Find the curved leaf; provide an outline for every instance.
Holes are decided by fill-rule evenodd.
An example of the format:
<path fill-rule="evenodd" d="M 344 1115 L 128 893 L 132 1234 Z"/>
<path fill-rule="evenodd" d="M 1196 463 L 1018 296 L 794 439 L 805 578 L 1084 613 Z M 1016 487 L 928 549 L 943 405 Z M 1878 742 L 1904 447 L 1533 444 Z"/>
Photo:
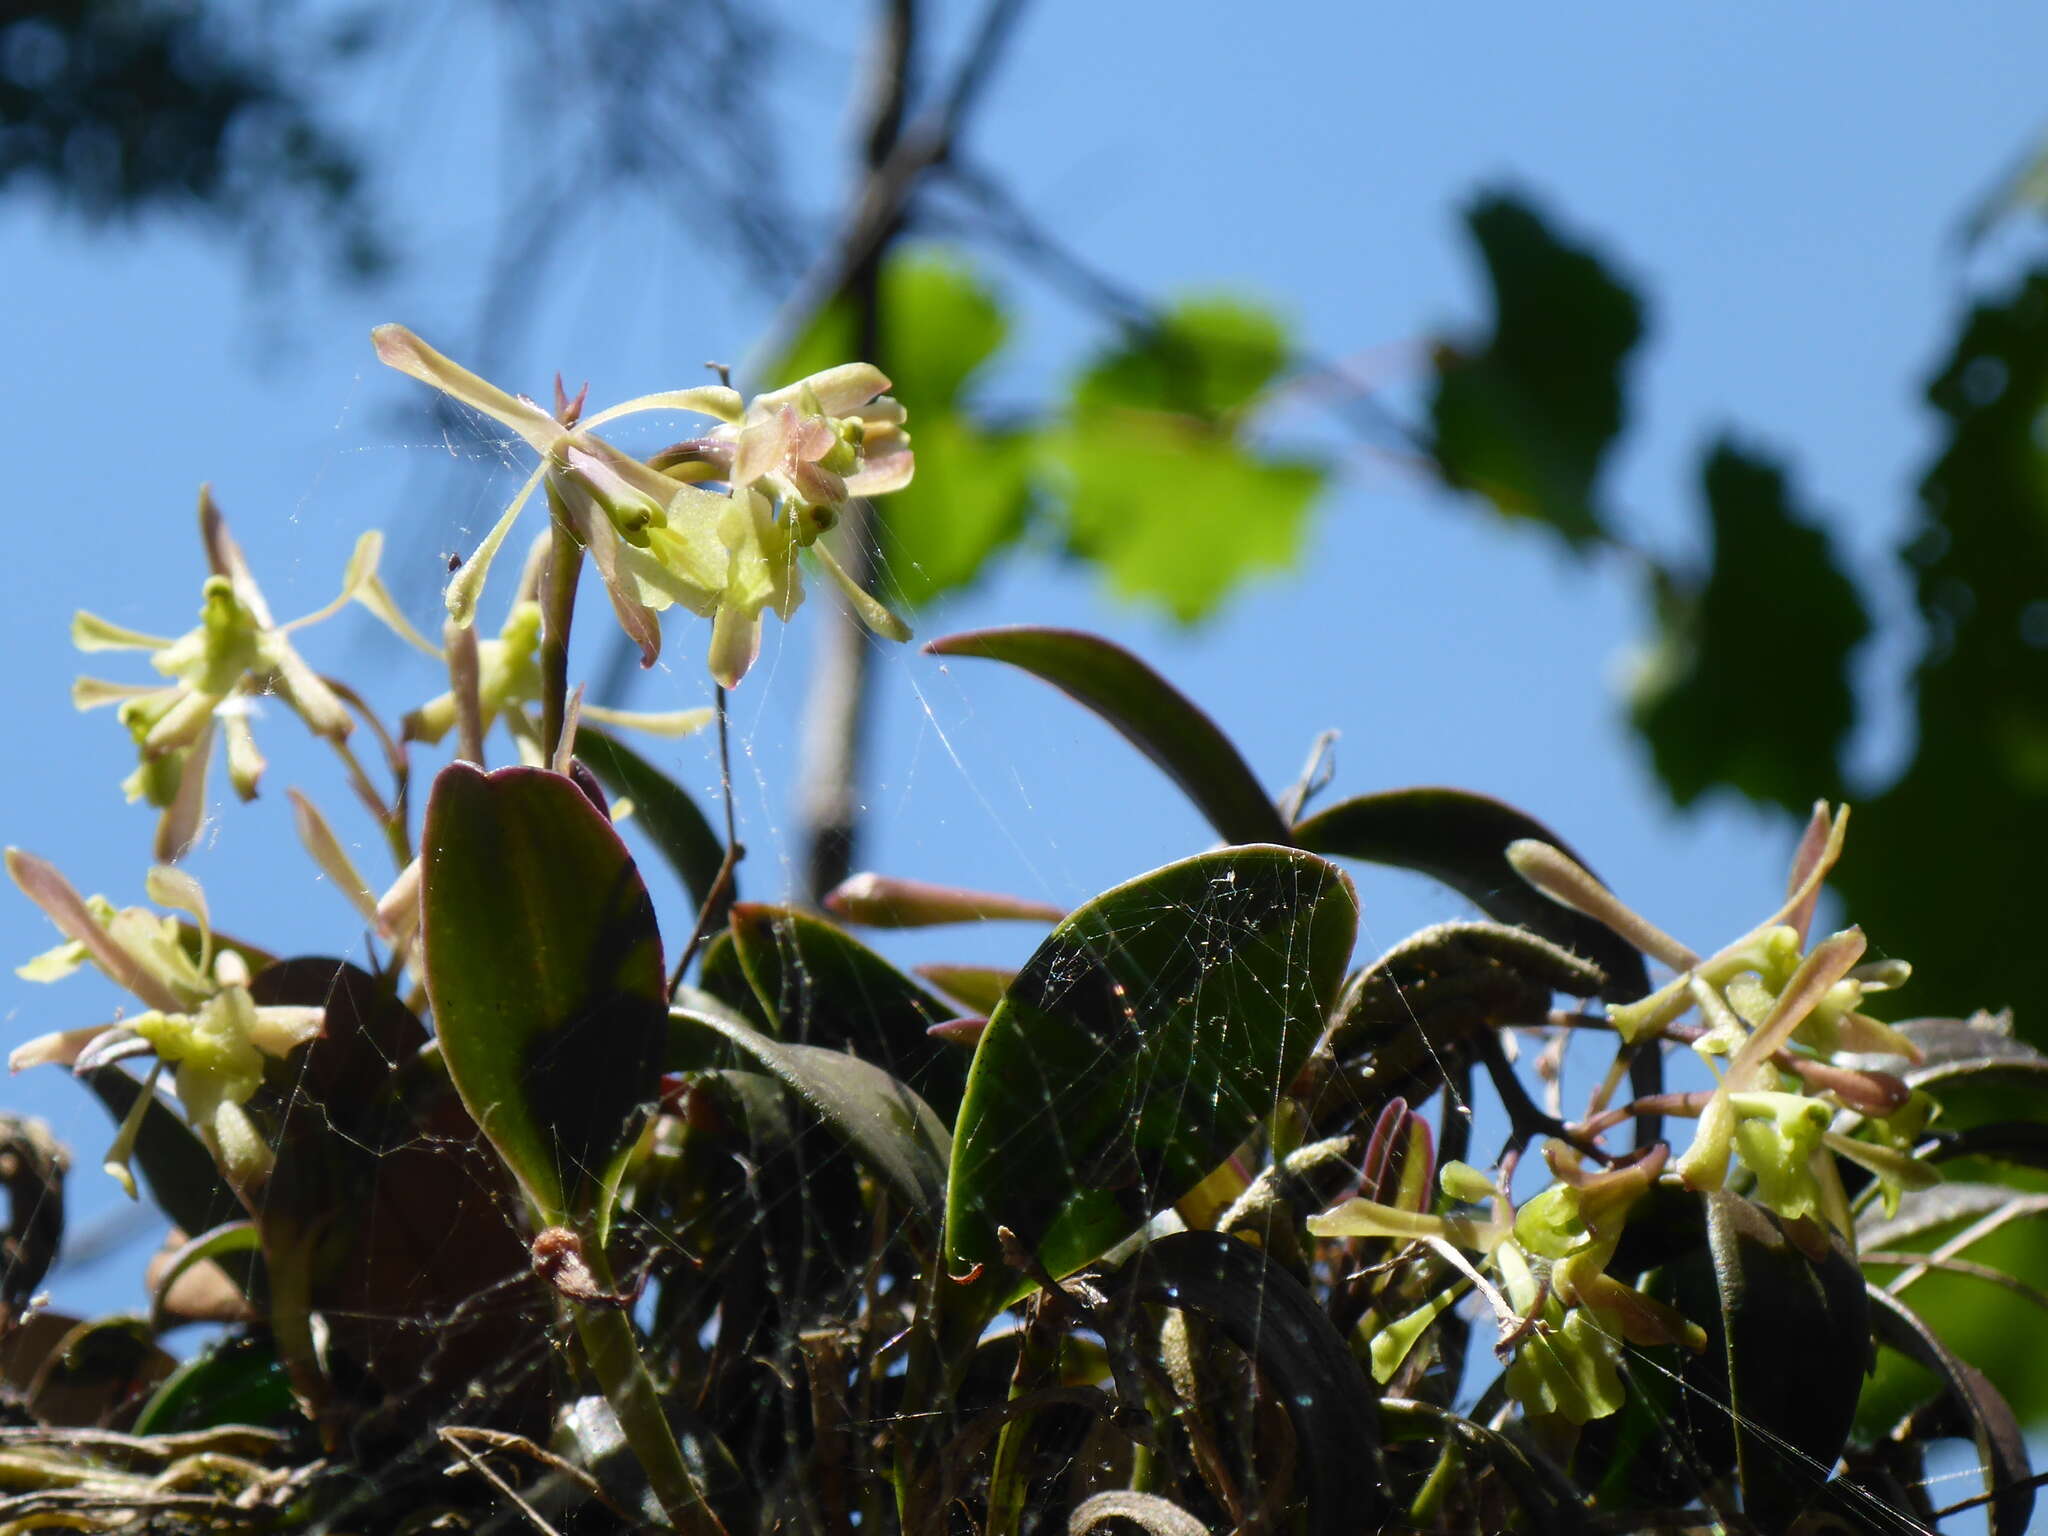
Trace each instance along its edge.
<path fill-rule="evenodd" d="M 968 1069 L 960 1054 L 927 1035 L 929 1026 L 955 1018 L 957 1011 L 935 998 L 876 953 L 828 921 L 794 909 L 739 902 L 732 908 L 729 931 L 736 959 L 760 1005 L 785 1039 L 833 1050 L 850 1049 L 915 1089 L 945 1118 L 957 1109 Z"/>
<path fill-rule="evenodd" d="M 1330 806 L 1294 826 L 1294 841 L 1318 853 L 1415 870 L 1457 891 L 1497 921 L 1523 926 L 1597 963 L 1608 975 L 1602 995 L 1613 1002 L 1634 1001 L 1649 992 L 1648 974 L 1641 953 L 1602 924 L 1552 900 L 1529 885 L 1507 862 L 1507 845 L 1525 837 L 1552 844 L 1583 866 L 1585 862 L 1557 835 L 1534 818 L 1495 798 L 1454 788 L 1418 787 L 1353 797 Z"/>
<path fill-rule="evenodd" d="M 1376 1528 L 1390 1515 L 1380 1457 L 1377 1395 L 1342 1336 L 1302 1284 L 1250 1243 L 1215 1232 L 1185 1230 L 1144 1245 L 1124 1271 L 1123 1295 L 1136 1302 L 1160 1304 L 1201 1315 L 1258 1363 L 1259 1377 L 1291 1420 L 1296 1444 L 1298 1500 L 1313 1536 L 1341 1536 Z"/>
<path fill-rule="evenodd" d="M 1520 1443 L 1476 1421 L 1427 1402 L 1389 1397 L 1378 1404 L 1383 1438 L 1396 1442 L 1420 1438 L 1455 1439 L 1465 1452 L 1495 1470 L 1522 1505 L 1539 1536 L 1579 1536 L 1589 1528 L 1584 1504 L 1570 1477 L 1532 1444 Z"/>
<path fill-rule="evenodd" d="M 189 1124 L 161 1093 L 151 1091 L 154 1102 L 144 1111 L 131 1162 L 142 1172 L 153 1202 L 179 1227 L 188 1232 L 204 1232 L 248 1214 L 223 1177 L 212 1155 Z M 145 1086 L 118 1066 L 111 1065 L 83 1074 L 87 1086 L 119 1124 L 124 1122 Z"/>
<path fill-rule="evenodd" d="M 647 892 L 617 833 L 569 778 L 537 769 L 508 768 L 487 775 L 460 761 L 438 775 L 428 809 L 422 855 L 427 982 L 443 1056 L 465 1105 L 550 1225 L 573 1225 L 603 1239 L 618 1177 L 644 1111 L 656 1098 L 667 1023 L 660 938 Z"/>
<path fill-rule="evenodd" d="M 738 1021 L 675 1009 L 670 1016 L 722 1036 L 801 1097 L 909 1207 L 920 1212 L 936 1227 L 943 1221 L 947 1167 L 951 1154 L 950 1134 L 930 1106 L 909 1088 L 879 1068 L 841 1051 L 775 1041 Z"/>
<path fill-rule="evenodd" d="M 1724 1413 L 1731 1428 L 1745 1511 L 1764 1530 L 1783 1530 L 1819 1494 L 1848 1437 L 1869 1360 L 1870 1328 L 1862 1275 L 1846 1246 L 1812 1222 L 1791 1223 L 1735 1194 L 1716 1190 L 1703 1196 L 1720 1325 L 1702 1372 L 1687 1371 L 1708 1392 L 1706 1414 Z"/>
<path fill-rule="evenodd" d="M 713 886 L 725 852 L 722 841 L 693 798 L 667 775 L 612 734 L 585 721 L 578 723 L 576 757 L 600 779 L 613 796 L 630 798 L 635 808 L 632 820 L 638 823 L 684 884 L 694 904 L 701 910 Z M 738 889 L 736 870 L 716 911 L 711 914 L 707 927 L 720 927 Z"/>
<path fill-rule="evenodd" d="M 142 1409 L 132 1428 L 136 1435 L 157 1436 L 234 1424 L 257 1426 L 303 1426 L 304 1420 L 272 1339 L 262 1334 L 224 1337 L 182 1364 L 165 1379 Z"/>
<path fill-rule="evenodd" d="M 1878 1286 L 1868 1287 L 1871 1328 L 1877 1338 L 1939 1377 L 1966 1420 L 1977 1447 L 1987 1495 L 1990 1536 L 2023 1536 L 2029 1528 L 2035 1489 L 2027 1485 L 2031 1470 L 2024 1438 L 2009 1405 L 1986 1378 L 1973 1367 L 1956 1357 L 1913 1310 Z"/>
<path fill-rule="evenodd" d="M 1253 846 L 1208 853 L 1167 866 L 1096 897 L 1054 930 L 1009 988 L 981 1038 L 956 1126 L 949 1189 L 947 1250 L 955 1275 L 985 1266 L 966 1305 L 992 1312 L 1032 1286 L 1003 1271 L 996 1227 L 1007 1225 L 1056 1277 L 1086 1264 L 1197 1185 L 1268 1115 L 1306 1060 L 1336 1001 L 1357 925 L 1356 895 L 1344 874 L 1312 854 Z"/>
<path fill-rule="evenodd" d="M 1078 631 L 1028 625 L 947 635 L 926 644 L 926 653 L 947 656 L 973 656 L 1009 662 L 1056 686 L 1111 724 L 1175 781 L 1227 842 L 1290 845 L 1295 839 L 1238 751 L 1210 718 L 1136 656 L 1109 641 Z"/>

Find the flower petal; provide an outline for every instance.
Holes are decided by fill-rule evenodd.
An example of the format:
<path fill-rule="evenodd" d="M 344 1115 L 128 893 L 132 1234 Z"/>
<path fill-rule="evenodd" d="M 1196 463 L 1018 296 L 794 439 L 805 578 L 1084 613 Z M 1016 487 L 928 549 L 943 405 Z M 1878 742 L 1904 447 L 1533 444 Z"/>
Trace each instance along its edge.
<path fill-rule="evenodd" d="M 653 735 L 668 737 L 682 737 L 699 731 L 714 720 L 714 711 L 708 707 L 666 712 L 646 712 L 618 710 L 586 703 L 580 709 L 583 717 L 599 723 L 633 728 Z"/>
<path fill-rule="evenodd" d="M 729 424 L 739 422 L 744 414 L 744 403 L 738 392 L 726 386 L 699 386 L 644 395 L 611 407 L 581 422 L 581 428 L 591 429 L 629 414 L 654 411 L 682 411 L 709 416 Z"/>
<path fill-rule="evenodd" d="M 77 892 L 54 866 L 39 857 L 11 847 L 5 851 L 5 867 L 23 893 L 40 908 L 66 938 L 84 946 L 96 963 L 115 981 L 151 1008 L 167 1012 L 181 1011 L 182 1001 L 137 956 L 115 941 Z"/>
<path fill-rule="evenodd" d="M 871 631 L 885 638 L 901 642 L 911 639 L 912 630 L 900 617 L 854 582 L 825 545 L 821 542 L 811 545 L 811 552 L 824 567 L 828 575 L 838 584 L 860 621 Z"/>
<path fill-rule="evenodd" d="M 914 476 L 915 456 L 911 450 L 905 448 L 864 460 L 861 468 L 845 479 L 846 492 L 855 496 L 873 496 L 900 490 L 910 484 Z"/>
<path fill-rule="evenodd" d="M 295 787 L 286 791 L 292 802 L 295 828 L 303 847 L 345 900 L 374 927 L 379 924 L 379 915 L 376 900 L 324 816 L 307 796 Z"/>
<path fill-rule="evenodd" d="M 566 432 L 550 413 L 532 401 L 509 394 L 434 350 L 403 325 L 387 324 L 373 329 L 372 336 L 378 357 L 385 364 L 431 386 L 515 431 L 542 456 L 551 454 Z"/>
<path fill-rule="evenodd" d="M 446 611 L 458 626 L 467 627 L 473 623 L 476 604 L 491 564 L 525 504 L 542 481 L 550 465 L 545 460 L 534 469 L 510 504 L 468 559 L 449 581 L 445 594 Z"/>
<path fill-rule="evenodd" d="M 206 805 L 206 781 L 211 755 L 213 722 L 210 713 L 200 734 L 186 751 L 175 794 L 158 821 L 152 855 L 161 863 L 174 863 L 190 851 L 196 840 L 203 821 Z"/>
<path fill-rule="evenodd" d="M 753 406 L 776 408 L 785 403 L 797 403 L 806 389 L 814 394 L 819 408 L 828 416 L 841 417 L 853 414 L 862 406 L 890 388 L 889 378 L 871 363 L 853 362 L 818 372 L 783 388 L 756 398 Z"/>
<path fill-rule="evenodd" d="M 109 650 L 160 650 L 172 644 L 170 640 L 124 628 L 83 610 L 74 613 L 71 625 L 71 641 L 78 650 L 86 652 Z"/>

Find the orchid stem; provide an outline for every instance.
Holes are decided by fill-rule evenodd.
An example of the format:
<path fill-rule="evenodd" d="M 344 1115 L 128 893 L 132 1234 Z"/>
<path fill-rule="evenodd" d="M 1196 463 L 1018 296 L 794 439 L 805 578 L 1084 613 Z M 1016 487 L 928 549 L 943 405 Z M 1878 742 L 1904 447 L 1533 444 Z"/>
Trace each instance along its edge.
<path fill-rule="evenodd" d="M 566 513 L 552 484 L 546 487 L 551 515 L 551 548 L 542 584 L 543 626 L 539 657 L 541 672 L 541 744 L 543 762 L 552 763 L 557 755 L 564 727 L 568 686 L 569 645 L 582 552 L 566 521 Z"/>

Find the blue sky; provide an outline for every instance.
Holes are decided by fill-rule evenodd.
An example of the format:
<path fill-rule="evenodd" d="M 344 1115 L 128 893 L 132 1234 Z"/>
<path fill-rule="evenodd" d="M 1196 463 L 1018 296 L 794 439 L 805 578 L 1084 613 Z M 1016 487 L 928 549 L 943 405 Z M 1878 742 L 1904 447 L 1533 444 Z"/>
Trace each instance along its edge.
<path fill-rule="evenodd" d="M 1481 187 L 1517 187 L 1641 284 L 1652 316 L 1610 489 L 1630 534 L 1667 553 L 1698 547 L 1698 455 L 1721 429 L 1784 453 L 1893 622 L 1863 660 L 1874 708 L 1854 761 L 1879 779 L 1905 746 L 1896 692 L 1913 644 L 1891 560 L 1931 438 L 1918 394 L 1972 285 L 2009 266 L 2021 239 L 1962 265 L 1952 242 L 1958 218 L 2048 119 L 2038 81 L 2048 13 L 2026 5 L 1576 8 L 1313 6 L 1244 11 L 1046 2 L 1031 11 L 972 131 L 971 152 L 1093 264 L 1150 295 L 1229 289 L 1274 303 L 1317 354 L 1356 360 L 1410 405 L 1428 337 L 1484 323 L 1484 298 L 1455 214 Z M 447 441 L 427 426 L 418 389 L 373 363 L 368 328 L 397 318 L 458 353 L 471 342 L 479 275 L 517 180 L 502 143 L 504 57 L 459 7 L 443 7 L 429 47 L 344 98 L 347 112 L 404 151 L 388 189 L 405 264 L 370 295 L 303 280 L 256 295 L 233 248 L 169 222 L 93 237 L 21 199 L 0 205 L 0 269 L 8 278 L 0 409 L 16 424 L 0 699 L 0 837 L 56 860 L 81 888 L 139 901 L 151 818 L 117 791 L 131 761 L 114 721 L 70 712 L 67 616 L 78 605 L 146 630 L 188 628 L 203 570 L 190 509 L 209 480 L 281 616 L 325 602 L 361 527 L 385 527 L 394 582 L 421 623 L 433 618 L 442 551 L 469 546 L 514 487 L 517 458 L 480 430 Z M 1680 818 L 1666 809 L 1621 718 L 1616 685 L 1645 617 L 1633 576 L 1617 565 L 1581 567 L 1290 407 L 1266 422 L 1276 439 L 1322 446 L 1341 466 L 1297 572 L 1254 585 L 1217 621 L 1192 633 L 1109 602 L 1083 578 L 1039 552 L 919 620 L 921 634 L 1025 620 L 1094 627 L 1134 646 L 1213 711 L 1277 790 L 1321 729 L 1340 729 L 1337 793 L 1430 782 L 1469 785 L 1520 803 L 1564 832 L 1626 897 L 1695 944 L 1747 927 L 1780 891 L 1788 832 L 1731 804 Z M 891 648 L 878 656 L 871 866 L 1072 901 L 1208 843 L 1206 827 L 1122 741 L 1029 678 Z M 701 358 L 745 359 L 775 300 L 645 202 L 623 200 L 536 283 L 532 311 L 498 350 L 501 381 L 538 391 L 558 367 L 603 401 L 698 380 Z M 347 823 L 340 779 L 275 711 L 257 724 L 274 766 L 257 805 L 229 805 L 193 861 L 223 925 L 274 947 L 335 953 L 359 943 L 350 912 L 295 852 L 284 788 L 297 783 Z M 812 611 L 780 630 L 735 700 L 749 896 L 788 890 L 793 726 L 814 628 Z M 845 103 L 866 7 L 817 6 L 761 97 L 783 128 L 798 202 L 821 229 L 847 168 Z M 1014 344 L 985 387 L 992 404 L 1030 403 L 1105 338 L 1098 320 L 997 259 L 988 271 L 1018 312 Z M 73 1221 L 87 1227 L 119 1198 L 91 1169 L 109 1131 L 83 1093 L 50 1068 L 8 1083 L 6 1104 L 50 1117 L 78 1154 Z M 306 649 L 398 712 L 440 688 L 425 665 L 352 616 L 315 631 Z M 92 978 L 49 991 L 0 975 L 8 1040 L 108 1016 L 115 998 Z M 1368 948 L 1464 908 L 1418 880 L 1363 873 Z M 680 631 L 627 703 L 669 709 L 707 700 L 700 635 Z M 126 1261 L 57 1282 L 78 1306 L 139 1303 L 139 1267 Z M 1023 954 L 1031 934 L 1005 930 L 905 945 L 906 959 Z M 0 900 L 0 954 L 25 958 L 54 937 L 25 900 Z M 668 758 L 692 785 L 716 782 L 705 752 L 686 742 Z M 934 6 L 949 37 L 969 10 Z"/>

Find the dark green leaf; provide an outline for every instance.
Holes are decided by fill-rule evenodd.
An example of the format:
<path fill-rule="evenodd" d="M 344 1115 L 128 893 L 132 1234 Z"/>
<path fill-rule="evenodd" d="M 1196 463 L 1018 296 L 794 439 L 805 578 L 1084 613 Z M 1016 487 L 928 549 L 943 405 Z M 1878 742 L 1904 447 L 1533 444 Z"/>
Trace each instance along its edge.
<path fill-rule="evenodd" d="M 304 1422 L 291 1389 L 289 1378 L 269 1337 L 260 1334 L 220 1339 L 184 1363 L 158 1387 L 135 1421 L 133 1432 L 139 1435 L 159 1435 L 206 1429 L 225 1424 L 297 1426 Z"/>
<path fill-rule="evenodd" d="M 1849 1249 L 1815 1223 L 1791 1224 L 1740 1196 L 1717 1190 L 1704 1196 L 1719 1327 L 1710 1329 L 1709 1355 L 1687 1370 L 1688 1380 L 1706 1394 L 1692 1411 L 1695 1424 L 1725 1415 L 1723 1436 L 1731 1430 L 1746 1512 L 1764 1530 L 1783 1530 L 1818 1495 L 1847 1439 L 1870 1358 L 1870 1330 L 1863 1278 Z"/>
<path fill-rule="evenodd" d="M 1301 846 L 1321 853 L 1416 870 L 1454 889 L 1498 921 L 1523 926 L 1595 962 L 1608 974 L 1603 996 L 1618 1003 L 1642 997 L 1650 989 L 1642 955 L 1602 924 L 1549 899 L 1526 883 L 1507 862 L 1506 847 L 1525 837 L 1549 843 L 1584 865 L 1568 844 L 1538 821 L 1504 802 L 1459 789 L 1423 787 L 1359 796 L 1339 802 L 1297 824 L 1293 837 Z"/>
<path fill-rule="evenodd" d="M 1385 1469 L 1380 1465 L 1377 1393 L 1328 1316 L 1296 1279 L 1249 1243 L 1214 1232 L 1185 1230 L 1144 1245 L 1113 1285 L 1129 1301 L 1162 1305 L 1202 1316 L 1256 1361 L 1260 1379 L 1290 1419 L 1294 1429 L 1297 1495 L 1313 1536 L 1338 1536 L 1377 1528 L 1388 1515 Z"/>
<path fill-rule="evenodd" d="M 465 1105 L 549 1222 L 603 1235 L 621 1168 L 646 1107 L 655 1100 L 667 1022 L 660 938 L 647 892 L 617 833 L 568 777 L 514 767 L 487 775 L 458 761 L 438 776 L 428 810 L 422 855 L 427 981 L 443 1056 Z"/>
<path fill-rule="evenodd" d="M 1494 333 L 1479 346 L 1443 348 L 1432 414 L 1435 456 L 1446 483 L 1487 497 L 1504 515 L 1546 522 L 1575 546 L 1602 538 L 1607 518 L 1599 503 L 1598 482 L 1605 454 L 1625 422 L 1623 367 L 1644 332 L 1639 301 L 1593 254 L 1559 240 L 1531 207 L 1508 196 L 1483 197 L 1467 214 L 1467 224 L 1487 267 L 1495 305 Z"/>
<path fill-rule="evenodd" d="M 1085 1265 L 1194 1187 L 1269 1114 L 1304 1062 L 1335 1004 L 1358 919 L 1355 893 L 1341 872 L 1312 855 L 1275 848 L 1241 848 L 1196 856 L 1140 877 L 1084 905 L 1054 931 L 1011 985 L 981 1039 L 955 1131 L 946 1240 L 954 1274 L 985 1266 L 964 1307 L 990 1313 L 1031 1285 L 1004 1270 L 995 1228 L 1004 1224 L 1058 1276 Z"/>
<path fill-rule="evenodd" d="M 611 734 L 584 721 L 577 731 L 577 754 L 614 796 L 630 798 L 636 809 L 630 823 L 643 828 L 700 908 L 708 897 L 724 857 L 723 843 L 693 799 L 667 775 Z M 718 928 L 739 891 L 736 871 L 718 907 L 710 916 L 708 926 Z"/>
<path fill-rule="evenodd" d="M 155 1204 L 179 1227 L 188 1232 L 203 1232 L 248 1214 L 221 1174 L 213 1156 L 181 1115 L 158 1093 L 144 1115 L 133 1158 Z M 85 1074 L 85 1082 L 118 1124 L 124 1120 L 144 1087 L 120 1067 L 110 1065 Z"/>
<path fill-rule="evenodd" d="M 1105 719 L 1174 780 L 1228 842 L 1291 844 L 1288 829 L 1241 755 L 1210 718 L 1137 657 L 1109 641 L 1078 631 L 1026 625 L 948 635 L 927 643 L 926 652 L 946 656 L 977 656 L 1009 662 L 1051 683 Z"/>
<path fill-rule="evenodd" d="M 1992 1384 L 1973 1367 L 1956 1357 L 1920 1316 L 1880 1287 L 1868 1287 L 1870 1326 L 1876 1337 L 1936 1375 L 1963 1416 L 1978 1450 L 1986 1492 L 1994 1494 L 1988 1506 L 1990 1536 L 2025 1536 L 2034 1504 L 2034 1488 L 2025 1484 L 2031 1473 L 2024 1437 L 2010 1407 Z"/>
<path fill-rule="evenodd" d="M 928 1026 L 954 1018 L 956 1012 L 832 923 L 795 909 L 740 903 L 732 910 L 730 930 L 737 958 L 759 1002 L 783 1039 L 836 1051 L 849 1050 L 911 1086 L 945 1118 L 954 1113 L 965 1085 L 966 1065 L 961 1054 L 927 1035 Z"/>
<path fill-rule="evenodd" d="M 1579 1536 L 1588 1530 L 1585 1505 L 1568 1475 L 1531 1443 L 1522 1443 L 1463 1416 L 1417 1400 L 1387 1399 L 1378 1404 L 1383 1438 L 1390 1443 L 1426 1438 L 1437 1441 L 1454 1440 L 1468 1456 L 1497 1472 L 1529 1515 L 1538 1536 Z"/>
<path fill-rule="evenodd" d="M 1871 628 L 1861 597 L 1839 567 L 1826 531 L 1794 506 L 1784 474 L 1777 466 L 1724 440 L 1711 451 L 1702 476 L 1713 531 L 1710 564 L 1703 582 L 1656 573 L 1659 640 L 1632 691 L 1632 719 L 1650 747 L 1655 769 L 1675 803 L 1685 806 L 1713 787 L 1727 785 L 1758 802 L 1805 814 L 1817 797 L 1839 797 L 1839 749 L 1856 715 L 1849 660 Z"/>
<path fill-rule="evenodd" d="M 949 1132 L 930 1106 L 913 1091 L 881 1069 L 842 1051 L 776 1041 L 735 1021 L 715 1015 L 672 1014 L 718 1034 L 790 1088 L 852 1147 L 861 1160 L 911 1209 L 922 1213 L 936 1231 L 944 1217 L 946 1176 L 951 1150 Z"/>
<path fill-rule="evenodd" d="M 1848 855 L 1833 878 L 1847 910 L 1877 941 L 1914 962 L 1913 1003 L 1929 1013 L 1966 1016 L 1974 1009 L 2012 1007 L 2022 1032 L 2048 1044 L 2048 990 L 2033 946 L 2018 941 L 1999 904 L 2038 887 L 2040 850 L 2048 846 L 2048 544 L 2048 439 L 2038 427 L 2048 400 L 2048 269 L 2041 269 L 2003 298 L 1975 309 L 1929 393 L 1946 440 L 1920 487 L 1920 523 L 1904 552 L 1928 638 L 1912 686 L 1914 758 L 1899 781 L 1882 795 L 1859 802 Z"/>

